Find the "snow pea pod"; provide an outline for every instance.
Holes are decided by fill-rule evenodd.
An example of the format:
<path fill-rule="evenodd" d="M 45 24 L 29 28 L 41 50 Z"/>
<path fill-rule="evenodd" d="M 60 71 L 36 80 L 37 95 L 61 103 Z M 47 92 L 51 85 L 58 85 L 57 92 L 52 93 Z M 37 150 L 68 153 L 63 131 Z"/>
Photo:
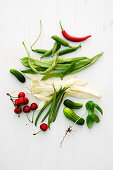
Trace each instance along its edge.
<path fill-rule="evenodd" d="M 62 45 L 67 47 L 71 47 L 68 42 L 55 35 L 54 34 L 51 38 L 53 39 L 58 43 Z"/>

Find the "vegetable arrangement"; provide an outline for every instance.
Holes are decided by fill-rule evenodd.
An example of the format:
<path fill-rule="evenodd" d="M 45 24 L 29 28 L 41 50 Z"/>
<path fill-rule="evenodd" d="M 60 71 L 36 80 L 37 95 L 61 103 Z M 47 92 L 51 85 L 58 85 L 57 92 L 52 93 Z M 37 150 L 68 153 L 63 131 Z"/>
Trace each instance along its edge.
<path fill-rule="evenodd" d="M 100 53 L 95 56 L 91 58 L 85 57 L 61 58 L 60 56 L 74 52 L 81 48 L 81 43 L 77 46 L 71 46 L 68 42 L 56 35 L 51 36 L 54 42 L 53 46 L 50 50 L 44 49 L 34 49 L 33 47 L 39 39 L 41 35 L 42 29 L 42 23 L 40 20 L 40 32 L 36 41 L 32 44 L 31 49 L 32 51 L 41 55 L 40 59 L 51 57 L 51 60 L 44 60 L 44 61 L 32 58 L 24 42 L 22 42 L 27 54 L 27 57 L 20 58 L 20 62 L 27 68 L 20 72 L 14 69 L 10 69 L 10 73 L 14 75 L 19 81 L 23 83 L 26 81 L 25 77 L 31 79 L 31 88 L 29 93 L 35 97 L 41 100 L 39 104 L 33 102 L 30 106 L 26 105 L 29 103 L 29 99 L 26 97 L 24 92 L 20 92 L 17 97 L 13 97 L 11 94 L 7 93 L 10 97 L 10 99 L 13 103 L 15 108 L 14 112 L 20 116 L 22 112 L 26 113 L 27 118 L 30 122 L 35 124 L 37 126 L 39 119 L 42 115 L 46 108 L 48 108 L 47 111 L 40 122 L 44 122 L 48 117 L 47 123 L 41 123 L 39 132 L 32 134 L 35 135 L 42 131 L 46 131 L 49 127 L 50 130 L 51 123 L 55 121 L 57 117 L 59 110 L 64 98 L 68 96 L 71 96 L 79 98 L 88 98 L 95 97 L 100 98 L 101 96 L 99 93 L 84 86 L 88 83 L 85 81 L 79 80 L 72 76 L 72 74 L 76 73 L 90 66 L 96 62 L 104 53 Z M 100 119 L 96 112 L 96 110 L 103 114 L 101 107 L 92 101 L 88 101 L 85 106 L 87 111 L 82 117 L 78 116 L 72 109 L 79 109 L 83 107 L 83 103 L 76 103 L 68 99 L 67 98 L 64 102 L 65 107 L 63 111 L 65 117 L 74 123 L 70 126 L 69 126 L 61 142 L 61 146 L 68 133 L 70 133 L 74 124 L 83 125 L 85 124 L 84 115 L 88 114 L 86 118 L 86 123 L 89 129 L 93 126 L 94 123 L 99 123 Z M 75 42 L 80 42 L 88 39 L 91 35 L 84 37 L 73 37 L 68 34 L 63 28 L 60 21 L 60 26 L 62 30 L 62 35 L 68 40 Z M 41 110 L 37 113 L 34 123 L 34 112 L 32 116 L 32 120 L 29 119 L 28 114 L 30 111 L 35 111 Z M 60 77 L 62 80 L 47 80 L 55 77 Z M 71 75 L 71 77 L 63 78 L 68 75 Z M 61 47 L 64 47 L 64 49 L 60 50 Z M 44 75 L 41 77 L 37 74 Z"/>

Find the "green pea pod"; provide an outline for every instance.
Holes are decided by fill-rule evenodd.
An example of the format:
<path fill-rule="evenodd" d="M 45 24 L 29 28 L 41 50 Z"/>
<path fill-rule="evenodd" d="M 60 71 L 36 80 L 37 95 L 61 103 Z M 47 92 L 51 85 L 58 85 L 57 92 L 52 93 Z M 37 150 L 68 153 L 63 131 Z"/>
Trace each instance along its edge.
<path fill-rule="evenodd" d="M 71 47 L 68 42 L 55 35 L 54 34 L 51 38 L 53 39 L 58 43 L 62 45 L 67 47 Z"/>
<path fill-rule="evenodd" d="M 94 122 L 99 123 L 100 121 L 99 117 L 95 114 L 93 112 L 90 116 L 90 117 Z"/>
<path fill-rule="evenodd" d="M 59 56 L 73 52 L 82 47 L 81 46 L 80 44 L 78 47 L 71 47 L 63 50 L 59 52 Z"/>
<path fill-rule="evenodd" d="M 94 123 L 94 120 L 92 120 L 91 115 L 88 115 L 86 119 L 86 123 L 89 129 L 91 129 Z"/>
<path fill-rule="evenodd" d="M 94 103 L 94 107 L 102 114 L 103 114 L 103 111 L 100 107 L 100 106 Z"/>
<path fill-rule="evenodd" d="M 32 51 L 37 53 L 44 54 L 49 50 L 41 49 L 32 49 Z"/>

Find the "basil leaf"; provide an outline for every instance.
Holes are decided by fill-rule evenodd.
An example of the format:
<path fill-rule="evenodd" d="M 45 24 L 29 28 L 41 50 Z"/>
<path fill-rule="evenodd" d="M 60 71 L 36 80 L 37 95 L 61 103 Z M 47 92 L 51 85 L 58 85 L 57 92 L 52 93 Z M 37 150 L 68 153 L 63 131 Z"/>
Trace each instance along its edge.
<path fill-rule="evenodd" d="M 92 101 L 90 101 L 85 104 L 87 105 L 85 105 L 87 110 L 93 113 L 94 113 L 94 102 Z"/>
<path fill-rule="evenodd" d="M 94 121 L 92 120 L 90 115 L 88 115 L 86 119 L 86 122 L 89 129 L 91 129 L 94 123 Z"/>
<path fill-rule="evenodd" d="M 99 117 L 95 114 L 94 113 L 90 115 L 90 118 L 97 123 L 101 122 L 100 121 Z"/>
<path fill-rule="evenodd" d="M 102 114 L 103 114 L 103 110 L 101 109 L 99 105 L 95 104 L 94 103 L 94 107 Z"/>

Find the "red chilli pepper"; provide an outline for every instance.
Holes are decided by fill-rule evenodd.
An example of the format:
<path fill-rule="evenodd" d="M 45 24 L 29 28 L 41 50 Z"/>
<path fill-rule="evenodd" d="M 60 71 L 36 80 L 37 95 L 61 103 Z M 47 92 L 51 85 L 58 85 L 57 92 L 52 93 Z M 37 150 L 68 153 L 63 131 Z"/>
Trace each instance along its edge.
<path fill-rule="evenodd" d="M 73 37 L 68 34 L 67 33 L 63 28 L 61 24 L 61 23 L 60 21 L 60 26 L 62 30 L 62 35 L 68 40 L 74 42 L 80 42 L 85 40 L 89 38 L 90 36 L 91 38 L 91 35 L 83 37 Z"/>

